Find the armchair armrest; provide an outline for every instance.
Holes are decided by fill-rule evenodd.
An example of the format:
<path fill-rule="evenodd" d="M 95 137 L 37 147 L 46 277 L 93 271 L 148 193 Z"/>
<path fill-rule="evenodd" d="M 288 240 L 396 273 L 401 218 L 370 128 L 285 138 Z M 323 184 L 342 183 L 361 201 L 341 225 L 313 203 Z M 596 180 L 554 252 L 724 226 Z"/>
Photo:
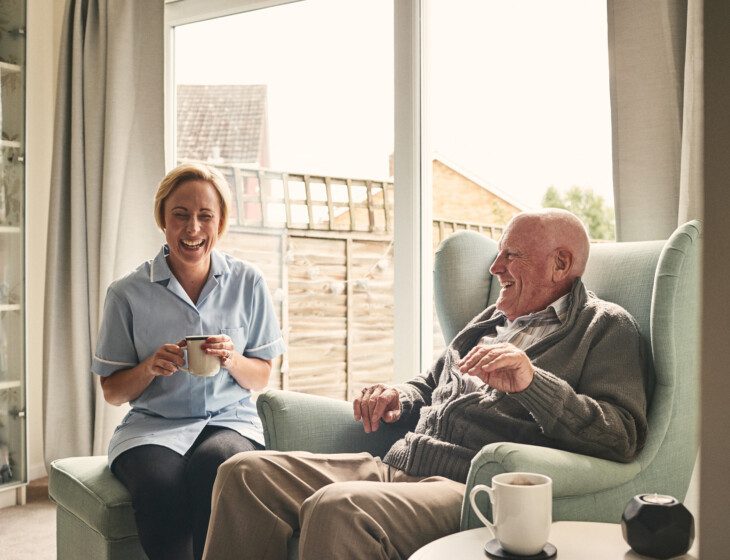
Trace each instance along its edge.
<path fill-rule="evenodd" d="M 369 452 L 374 456 L 383 456 L 394 442 L 405 434 L 408 426 L 396 424 L 382 424 L 375 433 L 365 433 L 361 423 L 354 420 L 351 402 L 290 391 L 268 390 L 257 397 L 257 410 L 263 424 L 266 445 L 267 449 L 286 451 L 300 450 L 321 453 Z"/>
<path fill-rule="evenodd" d="M 475 484 L 489 484 L 493 476 L 507 472 L 534 472 L 549 476 L 553 482 L 553 501 L 596 493 L 618 487 L 635 478 L 642 469 L 638 462 L 620 463 L 555 449 L 518 443 L 501 442 L 487 445 L 476 455 L 472 461 L 466 484 L 467 488 L 462 508 L 461 529 L 479 527 L 483 525 L 473 513 L 468 497 L 469 492 Z M 487 500 L 479 505 L 489 512 Z"/>

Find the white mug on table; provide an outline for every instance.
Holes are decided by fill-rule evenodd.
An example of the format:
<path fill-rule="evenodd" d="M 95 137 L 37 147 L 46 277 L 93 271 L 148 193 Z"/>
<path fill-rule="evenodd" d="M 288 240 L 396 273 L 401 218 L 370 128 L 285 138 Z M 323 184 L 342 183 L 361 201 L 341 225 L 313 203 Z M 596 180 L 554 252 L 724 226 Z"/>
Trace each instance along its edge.
<path fill-rule="evenodd" d="M 538 554 L 548 541 L 552 520 L 552 480 L 544 475 L 532 473 L 503 473 L 492 477 L 492 486 L 478 485 L 472 488 L 469 498 L 476 515 L 490 529 L 504 551 L 517 555 L 529 556 Z M 492 523 L 488 520 L 478 508 L 475 497 L 480 492 L 487 492 L 492 506 Z"/>

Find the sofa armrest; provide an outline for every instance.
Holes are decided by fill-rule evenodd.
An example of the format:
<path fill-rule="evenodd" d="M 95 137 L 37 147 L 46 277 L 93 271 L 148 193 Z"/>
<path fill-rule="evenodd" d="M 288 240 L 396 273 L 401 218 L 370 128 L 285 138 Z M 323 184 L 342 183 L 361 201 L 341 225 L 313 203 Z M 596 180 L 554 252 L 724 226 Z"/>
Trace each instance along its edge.
<path fill-rule="evenodd" d="M 549 476 L 553 482 L 553 501 L 584 495 L 592 494 L 620 486 L 633 479 L 639 474 L 641 468 L 638 462 L 620 463 L 550 448 L 516 443 L 500 442 L 485 446 L 473 459 L 467 479 L 467 488 L 462 508 L 461 529 L 479 527 L 483 525 L 473 513 L 468 497 L 469 492 L 475 484 L 490 484 L 493 476 L 507 472 L 533 472 Z M 489 512 L 487 500 L 479 500 L 480 506 Z"/>
<path fill-rule="evenodd" d="M 257 397 L 257 410 L 263 424 L 266 445 L 267 449 L 286 451 L 300 450 L 321 453 L 369 452 L 374 456 L 382 457 L 396 440 L 403 436 L 407 429 L 404 425 L 382 423 L 377 431 L 369 434 L 364 431 L 362 424 L 354 420 L 351 402 L 290 391 L 268 390 Z"/>

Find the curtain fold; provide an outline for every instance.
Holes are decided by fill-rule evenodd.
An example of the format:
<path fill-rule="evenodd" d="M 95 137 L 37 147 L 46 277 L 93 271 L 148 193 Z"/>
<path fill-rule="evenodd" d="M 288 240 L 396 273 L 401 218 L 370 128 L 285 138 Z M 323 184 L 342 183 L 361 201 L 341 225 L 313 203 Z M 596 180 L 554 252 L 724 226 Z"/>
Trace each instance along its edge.
<path fill-rule="evenodd" d="M 66 8 L 59 62 L 49 218 L 44 327 L 44 449 L 46 464 L 57 458 L 76 455 L 104 454 L 112 432 L 124 410 L 104 403 L 98 382 L 89 370 L 107 286 L 114 280 L 155 254 L 161 239 L 155 227 L 152 212 L 154 188 L 164 173 L 163 73 L 164 65 L 163 23 L 164 2 L 129 2 L 122 0 L 68 0 Z"/>
<path fill-rule="evenodd" d="M 614 197 L 616 216 L 617 240 L 622 241 L 661 239 L 668 237 L 678 224 L 702 216 L 702 132 L 703 128 L 702 59 L 702 0 L 669 0 L 658 2 L 636 2 L 632 0 L 608 0 L 608 35 L 613 141 Z"/>

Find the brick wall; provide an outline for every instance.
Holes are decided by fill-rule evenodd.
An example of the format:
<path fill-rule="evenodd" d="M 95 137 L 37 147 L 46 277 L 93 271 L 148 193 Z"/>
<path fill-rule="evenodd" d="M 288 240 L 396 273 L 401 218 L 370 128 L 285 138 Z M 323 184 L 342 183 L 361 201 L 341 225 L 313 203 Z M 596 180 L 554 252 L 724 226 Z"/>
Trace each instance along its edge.
<path fill-rule="evenodd" d="M 477 223 L 485 223 L 497 225 L 503 225 L 520 210 L 457 172 L 438 160 L 433 161 L 433 219 Z"/>

